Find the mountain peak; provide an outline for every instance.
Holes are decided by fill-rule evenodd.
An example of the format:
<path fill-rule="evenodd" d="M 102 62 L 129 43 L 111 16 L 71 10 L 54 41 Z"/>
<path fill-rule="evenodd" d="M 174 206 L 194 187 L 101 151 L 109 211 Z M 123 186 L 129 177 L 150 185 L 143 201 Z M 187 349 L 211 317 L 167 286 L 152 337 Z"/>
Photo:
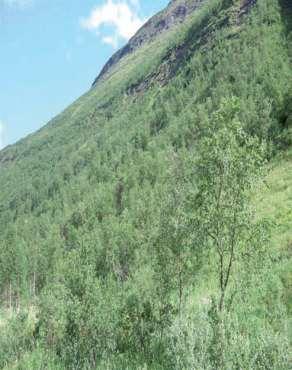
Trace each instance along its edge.
<path fill-rule="evenodd" d="M 201 6 L 206 0 L 171 0 L 168 6 L 163 10 L 149 19 L 137 32 L 129 41 L 126 45 L 117 51 L 109 60 L 105 65 L 92 85 L 94 86 L 107 75 L 118 62 L 127 55 L 135 51 L 147 42 L 149 42 L 159 35 L 168 30 L 178 23 L 182 23 L 187 17 L 190 14 Z"/>

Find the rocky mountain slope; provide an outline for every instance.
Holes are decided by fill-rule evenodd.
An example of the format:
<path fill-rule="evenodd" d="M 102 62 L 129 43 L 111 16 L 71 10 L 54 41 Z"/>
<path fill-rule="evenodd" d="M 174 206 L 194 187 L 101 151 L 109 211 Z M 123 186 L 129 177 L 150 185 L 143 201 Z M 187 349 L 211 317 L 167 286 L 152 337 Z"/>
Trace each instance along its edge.
<path fill-rule="evenodd" d="M 115 53 L 104 66 L 98 77 L 94 80 L 93 86 L 111 70 L 122 58 L 138 49 L 148 42 L 152 40 L 160 34 L 168 30 L 174 26 L 185 21 L 186 17 L 201 6 L 205 0 L 197 0 L 193 1 L 187 0 L 171 0 L 167 8 L 154 16 L 134 35 L 126 45 Z"/>
<path fill-rule="evenodd" d="M 93 86 L 94 86 L 110 72 L 117 64 L 120 60 L 129 54 L 133 53 L 136 50 L 144 45 L 145 43 L 153 41 L 157 36 L 165 32 L 179 24 L 184 22 L 191 14 L 202 6 L 206 0 L 171 0 L 167 8 L 154 16 L 143 25 L 141 29 L 130 39 L 128 43 L 114 54 L 105 65 L 98 76 L 94 81 Z M 238 14 L 239 18 L 247 14 L 251 8 L 251 7 L 255 5 L 257 0 L 240 0 Z"/>

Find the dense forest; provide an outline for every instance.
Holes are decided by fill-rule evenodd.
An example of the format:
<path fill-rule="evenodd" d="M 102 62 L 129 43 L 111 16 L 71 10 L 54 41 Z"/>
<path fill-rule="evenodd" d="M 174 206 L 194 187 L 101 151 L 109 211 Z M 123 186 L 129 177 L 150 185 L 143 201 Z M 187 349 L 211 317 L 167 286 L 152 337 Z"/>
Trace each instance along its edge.
<path fill-rule="evenodd" d="M 39 131 L 0 152 L 0 369 L 108 369 L 112 370 L 181 369 L 291 369 L 292 313 L 292 5 L 290 0 L 206 0 L 185 20 L 149 41 L 122 59 L 82 97 Z"/>

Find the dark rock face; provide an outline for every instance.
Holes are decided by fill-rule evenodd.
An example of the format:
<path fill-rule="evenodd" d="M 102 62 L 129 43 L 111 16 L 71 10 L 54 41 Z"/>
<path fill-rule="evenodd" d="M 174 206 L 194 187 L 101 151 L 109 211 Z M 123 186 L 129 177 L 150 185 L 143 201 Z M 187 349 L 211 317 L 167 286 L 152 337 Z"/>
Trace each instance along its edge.
<path fill-rule="evenodd" d="M 198 49 L 203 50 L 203 45 L 213 38 L 214 26 L 214 22 L 209 25 L 207 23 L 198 30 L 196 36 L 197 41 L 194 41 L 192 33 L 180 44 L 168 51 L 162 60 L 161 65 L 149 75 L 142 80 L 130 85 L 127 91 L 127 95 L 137 95 L 144 92 L 146 90 L 154 83 L 158 83 L 160 86 L 164 86 L 174 76 L 175 76 L 181 65 L 187 61 L 188 57 L 194 53 Z M 257 0 L 241 0 L 234 9 L 233 15 L 236 15 L 235 19 L 229 19 L 229 15 L 226 13 L 225 17 L 217 18 L 215 29 L 227 26 L 232 22 L 235 22 L 239 27 L 242 23 L 245 16 L 249 14 L 250 11 L 257 2 Z M 183 14 L 186 8 L 178 6 L 174 9 L 176 14 Z M 227 0 L 224 6 L 228 8 L 230 4 Z"/>
<path fill-rule="evenodd" d="M 99 75 L 94 82 L 93 86 L 107 74 L 112 68 L 115 65 L 125 56 L 133 52 L 147 42 L 151 41 L 158 35 L 169 29 L 173 26 L 184 21 L 186 17 L 202 5 L 207 0 L 171 0 L 166 9 L 162 11 L 147 21 L 145 25 L 131 38 L 127 44 L 113 55 L 105 65 Z"/>

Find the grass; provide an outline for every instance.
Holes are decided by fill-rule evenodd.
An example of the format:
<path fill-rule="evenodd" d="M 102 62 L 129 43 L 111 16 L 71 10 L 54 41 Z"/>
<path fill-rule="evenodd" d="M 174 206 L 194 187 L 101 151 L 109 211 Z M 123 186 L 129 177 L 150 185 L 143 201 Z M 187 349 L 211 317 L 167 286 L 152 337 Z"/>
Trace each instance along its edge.
<path fill-rule="evenodd" d="M 267 218 L 272 223 L 271 244 L 271 249 L 276 252 L 278 261 L 274 261 L 274 273 L 280 277 L 283 287 L 282 298 L 286 306 L 288 317 L 287 322 L 288 336 L 292 344 L 292 148 L 285 152 L 281 153 L 271 164 L 269 173 L 266 179 L 266 185 L 263 191 L 257 194 L 255 202 L 257 210 L 258 216 Z"/>
<path fill-rule="evenodd" d="M 272 239 L 273 245 L 279 249 L 284 251 L 290 250 L 291 254 L 292 242 L 292 149 L 280 154 L 272 163 L 266 181 L 266 186 L 264 187 L 264 191 L 257 195 L 256 200 L 255 199 L 258 216 L 267 218 L 273 224 Z"/>

